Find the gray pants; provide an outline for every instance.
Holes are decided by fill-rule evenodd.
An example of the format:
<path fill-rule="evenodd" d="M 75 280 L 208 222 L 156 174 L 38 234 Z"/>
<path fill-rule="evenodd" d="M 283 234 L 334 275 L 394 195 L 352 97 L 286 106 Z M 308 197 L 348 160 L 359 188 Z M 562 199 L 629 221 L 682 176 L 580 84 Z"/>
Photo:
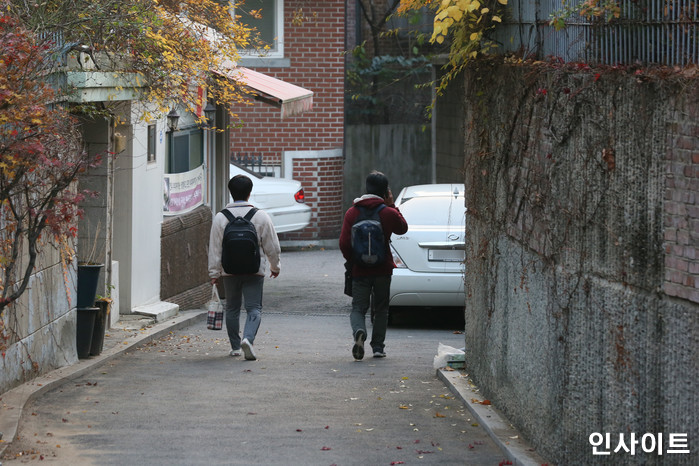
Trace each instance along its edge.
<path fill-rule="evenodd" d="M 353 338 L 359 328 L 366 332 L 366 314 L 370 307 L 371 303 L 372 291 L 373 293 L 374 307 L 375 313 L 370 344 L 373 351 L 383 351 L 388 319 L 388 314 L 390 291 L 391 275 L 384 275 L 380 276 L 354 277 L 352 284 L 352 310 L 350 316 L 350 321 L 353 334 Z"/>
<path fill-rule="evenodd" d="M 225 293 L 225 322 L 230 343 L 233 350 L 241 349 L 240 322 L 241 307 L 244 299 L 247 316 L 243 332 L 243 339 L 247 339 L 251 344 L 253 343 L 261 322 L 262 296 L 263 292 L 264 276 L 260 275 L 239 275 L 235 276 L 222 276 Z"/>

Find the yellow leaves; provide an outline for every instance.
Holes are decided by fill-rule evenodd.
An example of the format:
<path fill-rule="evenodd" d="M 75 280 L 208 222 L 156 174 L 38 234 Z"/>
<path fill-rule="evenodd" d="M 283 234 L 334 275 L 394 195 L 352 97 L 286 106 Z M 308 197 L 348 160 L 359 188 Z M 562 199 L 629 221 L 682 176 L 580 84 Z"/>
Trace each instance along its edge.
<path fill-rule="evenodd" d="M 434 21 L 431 41 L 440 44 L 444 43 L 449 33 L 455 30 L 461 32 L 455 33 L 455 43 L 459 44 L 458 36 L 463 37 L 468 37 L 468 43 L 480 42 L 485 31 L 492 27 L 492 23 L 502 23 L 501 17 L 489 7 L 485 6 L 478 0 L 442 0 L 437 10 Z M 467 50 L 452 50 L 450 59 L 454 60 L 459 56 L 471 56 Z M 464 43 L 459 46 L 463 49 L 473 48 L 474 44 Z M 499 5 L 506 5 L 508 0 L 498 0 Z M 467 51 L 466 55 L 462 53 Z"/>

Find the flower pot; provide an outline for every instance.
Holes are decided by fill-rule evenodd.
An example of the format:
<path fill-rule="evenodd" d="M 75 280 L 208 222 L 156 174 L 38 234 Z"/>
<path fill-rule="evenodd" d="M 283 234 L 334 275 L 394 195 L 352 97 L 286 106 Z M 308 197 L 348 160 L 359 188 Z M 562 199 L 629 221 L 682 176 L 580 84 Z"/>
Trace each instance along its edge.
<path fill-rule="evenodd" d="M 102 353 L 104 342 L 105 332 L 107 325 L 111 305 L 111 301 L 105 300 L 101 300 L 96 302 L 99 312 L 96 313 L 94 322 L 92 340 L 89 355 L 92 356 L 96 356 Z"/>
<path fill-rule="evenodd" d="M 96 307 L 87 308 L 77 309 L 76 334 L 76 346 L 78 358 L 83 359 L 89 357 L 91 350 L 96 318 L 100 311 L 100 309 Z"/>
<path fill-rule="evenodd" d="M 94 307 L 95 303 L 100 273 L 103 266 L 102 264 L 92 265 L 94 264 L 79 264 L 78 267 L 77 290 L 77 309 Z"/>

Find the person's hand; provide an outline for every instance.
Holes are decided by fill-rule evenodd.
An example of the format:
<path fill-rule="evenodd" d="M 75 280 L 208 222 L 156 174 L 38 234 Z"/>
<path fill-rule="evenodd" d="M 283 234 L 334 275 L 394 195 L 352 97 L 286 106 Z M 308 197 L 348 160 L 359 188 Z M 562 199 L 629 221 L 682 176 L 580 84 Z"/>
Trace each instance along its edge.
<path fill-rule="evenodd" d="M 270 277 L 272 278 L 276 278 L 279 274 L 279 272 L 277 272 L 271 271 Z"/>
<path fill-rule="evenodd" d="M 393 206 L 394 204 L 394 200 L 392 192 L 390 188 L 388 188 L 388 190 L 384 198 L 386 206 Z"/>
<path fill-rule="evenodd" d="M 218 281 L 218 278 L 211 278 L 210 280 L 212 285 L 216 285 Z"/>

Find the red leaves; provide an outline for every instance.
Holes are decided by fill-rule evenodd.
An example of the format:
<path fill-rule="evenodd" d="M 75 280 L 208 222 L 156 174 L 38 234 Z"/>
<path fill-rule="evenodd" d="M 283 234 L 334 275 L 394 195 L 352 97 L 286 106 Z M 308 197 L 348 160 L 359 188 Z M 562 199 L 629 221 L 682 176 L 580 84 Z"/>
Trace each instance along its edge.
<path fill-rule="evenodd" d="M 611 171 L 615 169 L 615 152 L 613 148 L 605 148 L 602 152 L 602 157 L 603 161 L 607 163 L 608 170 Z"/>

